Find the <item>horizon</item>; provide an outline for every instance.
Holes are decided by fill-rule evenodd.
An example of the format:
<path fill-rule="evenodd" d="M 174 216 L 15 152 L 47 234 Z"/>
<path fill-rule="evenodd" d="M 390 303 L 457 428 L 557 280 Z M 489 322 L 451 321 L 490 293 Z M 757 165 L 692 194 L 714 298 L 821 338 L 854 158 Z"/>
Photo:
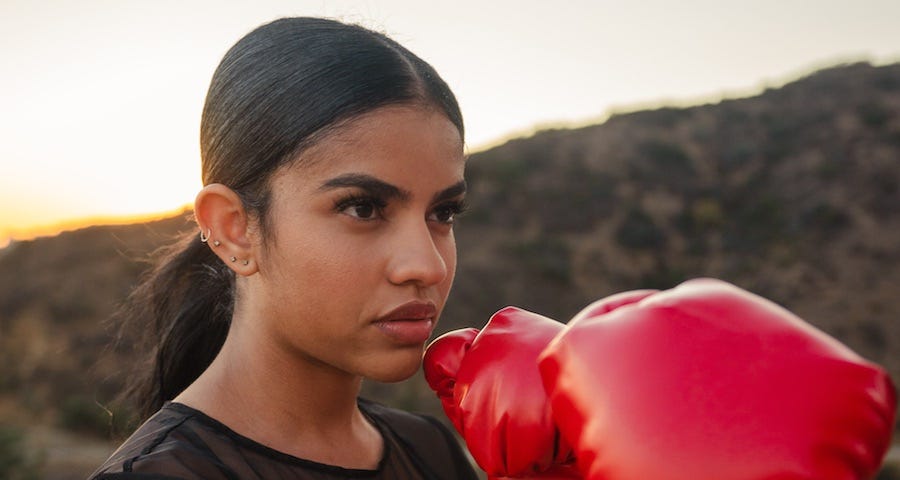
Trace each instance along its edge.
<path fill-rule="evenodd" d="M 875 67 L 900 64 L 900 60 L 886 63 L 877 63 L 866 59 L 841 61 L 837 63 L 819 66 L 784 79 L 776 84 L 768 83 L 741 95 L 733 92 L 734 96 L 727 96 L 724 91 L 692 99 L 671 100 L 666 103 L 650 102 L 621 107 L 613 111 L 607 112 L 602 118 L 580 124 L 535 126 L 527 131 L 512 133 L 486 145 L 482 148 L 468 152 L 472 154 L 489 150 L 512 140 L 527 138 L 543 131 L 554 129 L 573 130 L 586 127 L 602 125 L 614 116 L 619 115 L 665 108 L 687 109 L 707 105 L 713 105 L 728 101 L 754 98 L 761 95 L 766 88 L 778 88 L 825 70 L 862 63 L 871 65 Z M 144 223 L 167 219 L 189 214 L 193 209 L 193 203 L 186 203 L 173 209 L 151 212 L 123 215 L 97 215 L 80 218 L 65 219 L 56 223 L 37 226 L 28 230 L 16 231 L 12 230 L 0 231 L 0 251 L 14 243 L 55 236 L 64 233 L 94 227 L 128 225 Z"/>
<path fill-rule="evenodd" d="M 680 108 L 754 96 L 829 67 L 860 62 L 882 65 L 900 62 L 900 32 L 890 20 L 900 16 L 900 2 L 872 0 L 852 8 L 835 1 L 820 2 L 813 11 L 795 2 L 761 1 L 738 12 L 718 2 L 692 0 L 673 15 L 660 0 L 625 6 L 582 0 L 560 5 L 523 5 L 507 0 L 486 5 L 470 0 L 460 2 L 452 11 L 433 12 L 411 1 L 380 2 L 352 1 L 336 5 L 313 1 L 266 0 L 254 6 L 196 1 L 183 6 L 165 1 L 151 6 L 135 3 L 110 4 L 97 0 L 86 0 L 97 9 L 51 1 L 52 8 L 21 0 L 0 4 L 0 41 L 18 47 L 4 49 L 17 73 L 0 77 L 0 101 L 10 107 L 0 119 L 5 141 L 0 145 L 3 173 L 0 184 L 0 245 L 94 225 L 130 223 L 183 211 L 200 188 L 196 131 L 209 76 L 226 49 L 254 26 L 285 15 L 315 15 L 341 19 L 385 32 L 433 64 L 455 91 L 466 118 L 469 154 L 551 128 L 575 128 L 603 123 L 612 115 L 669 106 Z"/>
<path fill-rule="evenodd" d="M 194 207 L 188 203 L 179 208 L 164 211 L 122 216 L 96 216 L 64 220 L 58 223 L 40 226 L 25 232 L 20 236 L 0 236 L 0 250 L 16 243 L 43 238 L 50 238 L 65 233 L 95 227 L 127 225 L 133 225 L 168 219 L 181 215 L 189 215 Z"/>

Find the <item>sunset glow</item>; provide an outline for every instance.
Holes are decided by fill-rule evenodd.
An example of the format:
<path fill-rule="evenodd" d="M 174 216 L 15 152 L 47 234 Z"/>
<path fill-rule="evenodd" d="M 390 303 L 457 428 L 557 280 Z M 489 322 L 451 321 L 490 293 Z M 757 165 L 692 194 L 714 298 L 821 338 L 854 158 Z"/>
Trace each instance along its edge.
<path fill-rule="evenodd" d="M 124 225 L 157 220 L 168 218 L 178 215 L 189 215 L 192 205 L 185 205 L 180 208 L 169 211 L 161 211 L 149 214 L 126 215 L 118 216 L 78 217 L 71 220 L 54 223 L 52 219 L 47 223 L 32 227 L 28 227 L 18 230 L 14 226 L 5 231 L 0 230 L 0 247 L 6 246 L 11 241 L 17 239 L 28 239 L 59 234 L 59 233 L 95 225 Z M 27 225 L 30 219 L 24 219 L 20 224 Z M 57 217 L 51 216 L 51 219 Z M 15 217 L 12 222 L 15 223 Z"/>
<path fill-rule="evenodd" d="M 88 224 L 130 222 L 182 210 L 200 189 L 198 134 L 203 97 L 214 68 L 227 48 L 253 27 L 286 14 L 334 17 L 384 31 L 433 64 L 456 92 L 466 118 L 469 150 L 474 151 L 547 126 L 577 126 L 600 121 L 613 112 L 663 104 L 685 105 L 753 94 L 768 86 L 777 86 L 818 68 L 848 61 L 888 63 L 900 60 L 900 3 L 892 0 L 805 3 L 769 0 L 742 5 L 700 0 L 680 3 L 677 9 L 662 0 L 627 3 L 583 0 L 567 2 L 460 1 L 445 9 L 411 1 L 307 1 L 269 0 L 251 3 L 202 1 L 118 2 L 87 0 L 82 2 L 13 0 L 0 3 L 0 43 L 4 57 L 0 82 L 0 247 L 11 238 L 24 239 Z"/>

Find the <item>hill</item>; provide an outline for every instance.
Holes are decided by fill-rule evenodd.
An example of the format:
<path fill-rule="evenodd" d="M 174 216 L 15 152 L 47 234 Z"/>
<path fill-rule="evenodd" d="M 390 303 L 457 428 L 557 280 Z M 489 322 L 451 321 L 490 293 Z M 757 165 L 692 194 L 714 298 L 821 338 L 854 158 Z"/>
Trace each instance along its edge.
<path fill-rule="evenodd" d="M 574 130 L 546 131 L 473 156 L 468 171 L 475 210 L 458 229 L 460 257 L 459 280 L 448 315 L 455 319 L 481 318 L 505 301 L 566 319 L 592 299 L 631 288 L 668 288 L 689 277 L 706 276 L 721 278 L 776 301 L 900 374 L 900 329 L 895 321 L 900 305 L 900 169 L 900 65 L 882 67 L 854 64 L 825 70 L 759 96 L 684 109 L 665 108 L 617 116 L 600 125 Z"/>
<path fill-rule="evenodd" d="M 780 303 L 900 377 L 900 247 L 900 65 L 849 64 L 825 70 L 753 97 L 688 108 L 663 108 L 614 116 L 603 124 L 577 129 L 544 131 L 471 156 L 467 172 L 472 208 L 458 223 L 459 264 L 456 282 L 440 330 L 481 325 L 496 310 L 511 303 L 565 321 L 590 301 L 620 291 L 647 287 L 668 288 L 687 278 L 706 276 L 721 278 Z M 12 244 L 0 252 L 0 420 L 14 424 L 54 425 L 86 435 L 108 435 L 111 421 L 104 408 L 116 407 L 113 424 L 121 427 L 129 408 L 111 402 L 136 357 L 127 343 L 112 348 L 113 333 L 106 321 L 137 280 L 150 253 L 192 227 L 186 215 L 140 225 L 97 227 Z M 418 376 L 397 386 L 367 385 L 368 394 L 402 407 L 436 413 L 439 407 Z"/>

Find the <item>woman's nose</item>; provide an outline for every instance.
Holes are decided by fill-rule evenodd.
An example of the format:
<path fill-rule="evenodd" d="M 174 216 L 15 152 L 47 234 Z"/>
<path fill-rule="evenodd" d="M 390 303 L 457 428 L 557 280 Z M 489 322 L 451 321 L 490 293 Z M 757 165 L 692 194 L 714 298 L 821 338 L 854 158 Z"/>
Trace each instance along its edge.
<path fill-rule="evenodd" d="M 448 275 L 447 261 L 427 223 L 423 221 L 419 221 L 397 230 L 396 235 L 396 240 L 393 244 L 388 269 L 388 278 L 390 282 L 397 285 L 410 284 L 421 286 L 430 286 L 442 282 Z"/>

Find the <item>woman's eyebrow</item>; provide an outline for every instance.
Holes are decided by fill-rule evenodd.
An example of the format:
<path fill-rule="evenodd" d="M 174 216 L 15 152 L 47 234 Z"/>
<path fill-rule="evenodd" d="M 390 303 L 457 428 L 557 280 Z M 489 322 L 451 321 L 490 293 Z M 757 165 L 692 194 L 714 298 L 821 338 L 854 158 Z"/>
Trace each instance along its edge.
<path fill-rule="evenodd" d="M 454 198 L 465 193 L 467 189 L 467 185 L 465 180 L 462 180 L 457 183 L 435 194 L 432 199 L 432 203 L 438 203 L 442 201 Z"/>
<path fill-rule="evenodd" d="M 340 188 L 352 187 L 361 189 L 374 196 L 385 199 L 396 198 L 402 201 L 406 201 L 411 197 L 411 193 L 398 187 L 383 181 L 370 175 L 355 173 L 348 173 L 328 180 L 319 187 L 319 191 L 325 191 Z"/>
<path fill-rule="evenodd" d="M 358 188 L 376 197 L 386 199 L 395 198 L 405 202 L 411 198 L 411 193 L 398 187 L 370 175 L 357 173 L 348 173 L 329 179 L 319 187 L 320 192 L 340 188 Z M 436 193 L 432 198 L 432 203 L 436 203 L 459 196 L 466 192 L 467 186 L 465 179 Z"/>

